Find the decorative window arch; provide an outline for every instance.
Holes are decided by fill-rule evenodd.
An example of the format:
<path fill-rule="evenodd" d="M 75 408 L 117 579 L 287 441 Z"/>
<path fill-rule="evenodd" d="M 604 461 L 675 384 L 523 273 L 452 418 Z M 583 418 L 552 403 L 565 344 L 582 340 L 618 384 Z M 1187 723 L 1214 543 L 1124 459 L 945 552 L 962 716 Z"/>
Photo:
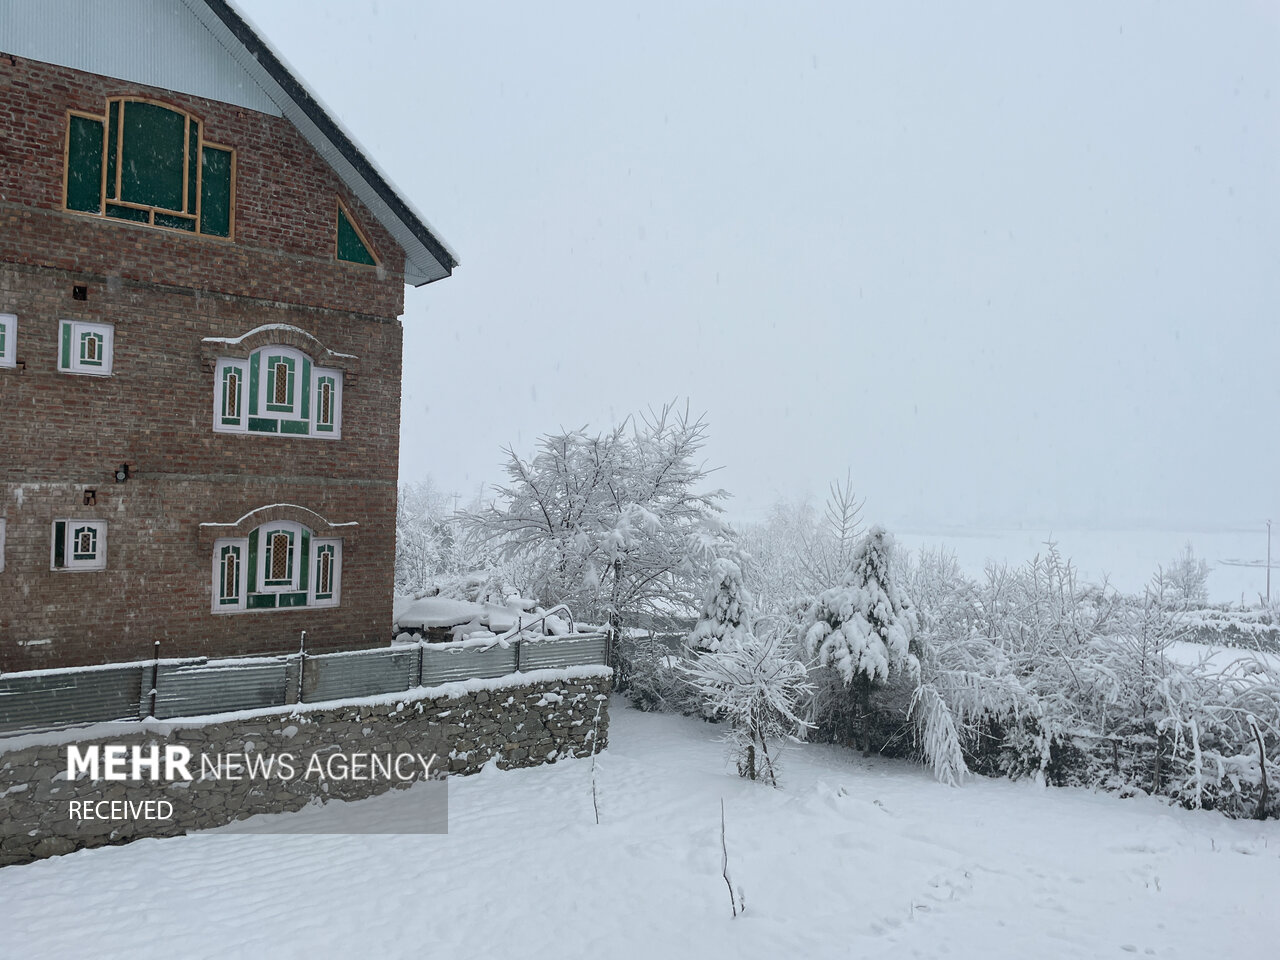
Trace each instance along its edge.
<path fill-rule="evenodd" d="M 259 348 L 243 358 L 223 357 L 216 360 L 214 382 L 213 427 L 216 432 L 255 433 L 333 438 L 341 438 L 342 370 L 315 366 L 310 356 L 295 347 L 273 344 Z"/>
<path fill-rule="evenodd" d="M 105 114 L 98 116 L 78 111 L 68 111 L 64 192 L 64 209 L 91 214 L 175 230 L 231 239 L 234 232 L 235 181 L 235 150 L 203 140 L 204 123 L 195 115 L 159 101 L 133 97 L 107 98 Z"/>
<path fill-rule="evenodd" d="M 312 529 L 296 521 L 278 519 L 261 523 L 242 538 L 218 538 L 213 541 L 212 566 L 212 611 L 218 613 L 338 606 L 340 601 L 342 556 L 342 539 L 317 538 Z"/>

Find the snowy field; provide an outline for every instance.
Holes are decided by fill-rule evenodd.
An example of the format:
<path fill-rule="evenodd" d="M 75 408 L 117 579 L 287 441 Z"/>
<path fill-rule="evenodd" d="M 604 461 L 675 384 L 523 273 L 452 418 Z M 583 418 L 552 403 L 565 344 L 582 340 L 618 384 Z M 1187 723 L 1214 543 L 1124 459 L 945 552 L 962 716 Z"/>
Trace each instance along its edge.
<path fill-rule="evenodd" d="M 793 747 L 786 753 L 783 791 L 744 782 L 726 770 L 715 728 L 693 720 L 636 713 L 615 699 L 612 745 L 599 761 L 602 824 L 594 824 L 588 760 L 514 772 L 490 771 L 450 782 L 451 827 L 448 836 L 236 836 L 214 833 L 93 850 L 0 871 L 0 955 L 7 957 L 174 957 L 726 958 L 925 957 L 976 958 L 1222 957 L 1237 960 L 1275 957 L 1280 935 L 1280 823 L 1240 821 L 1167 807 L 1160 802 L 978 779 L 957 790 L 938 786 L 919 768 L 822 746 Z M 746 914 L 733 920 L 721 871 L 720 799 L 725 802 L 731 876 L 745 893 Z"/>
<path fill-rule="evenodd" d="M 1266 527 L 1260 524 L 1257 529 L 1227 528 L 1200 531 L 1055 529 L 938 529 L 893 531 L 898 542 L 910 551 L 943 547 L 955 554 L 961 566 L 970 576 L 980 576 L 988 560 L 1018 565 L 1045 551 L 1045 542 L 1052 538 L 1064 557 L 1071 560 L 1083 578 L 1095 582 L 1108 575 L 1113 586 L 1127 593 L 1140 593 L 1160 565 L 1167 567 L 1191 542 L 1197 557 L 1207 559 L 1212 567 L 1207 584 L 1211 601 L 1257 604 L 1259 595 L 1266 591 Z M 1280 596 L 1280 528 L 1273 539 L 1272 597 Z"/>

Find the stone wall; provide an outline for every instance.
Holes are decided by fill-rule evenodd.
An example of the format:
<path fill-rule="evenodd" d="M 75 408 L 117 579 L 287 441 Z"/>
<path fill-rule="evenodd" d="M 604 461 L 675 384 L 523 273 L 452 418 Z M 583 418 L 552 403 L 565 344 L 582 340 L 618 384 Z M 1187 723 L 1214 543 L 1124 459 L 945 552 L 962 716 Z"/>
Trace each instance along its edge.
<path fill-rule="evenodd" d="M 215 827 L 258 814 L 294 811 L 313 800 L 356 800 L 415 782 L 422 774 L 404 780 L 303 777 L 311 756 L 333 753 L 437 756 L 431 774 L 470 774 L 495 757 L 502 768 L 533 766 L 572 756 L 587 756 L 607 745 L 610 671 L 602 667 L 577 667 L 441 686 L 399 695 L 169 723 L 111 724 L 0 740 L 0 866 L 26 862 L 87 847 L 126 843 L 139 838 L 181 835 L 192 829 Z M 92 745 L 157 746 L 162 757 L 168 744 L 190 749 L 192 780 L 91 780 L 86 773 L 68 780 L 68 748 L 74 744 L 81 752 Z M 201 777 L 199 758 L 230 754 L 266 757 L 291 756 L 296 776 Z M 167 820 L 87 820 L 71 816 L 72 801 L 149 801 L 168 800 L 174 812 Z"/>

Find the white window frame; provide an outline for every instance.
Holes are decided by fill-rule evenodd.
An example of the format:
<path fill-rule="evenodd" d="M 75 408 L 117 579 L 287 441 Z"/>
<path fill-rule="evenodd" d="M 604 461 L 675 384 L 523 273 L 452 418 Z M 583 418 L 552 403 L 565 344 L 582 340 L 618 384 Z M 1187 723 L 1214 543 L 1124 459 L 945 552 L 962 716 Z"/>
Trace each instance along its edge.
<path fill-rule="evenodd" d="M 79 375 L 94 376 L 111 376 L 113 371 L 114 351 L 114 324 L 64 319 L 60 321 L 58 345 L 58 368 L 60 372 Z M 101 364 L 86 366 L 81 360 L 79 354 L 80 340 L 84 334 L 99 334 L 103 339 Z M 62 344 L 69 326 L 70 330 L 70 345 L 69 356 L 64 358 L 62 351 Z"/>
<path fill-rule="evenodd" d="M 267 522 L 257 528 L 259 544 L 255 576 L 258 587 L 254 595 L 297 592 L 303 563 L 309 564 L 308 575 L 307 601 L 305 606 L 249 608 L 248 587 L 249 537 L 221 538 L 213 542 L 210 574 L 212 614 L 269 613 L 287 610 L 335 608 L 341 606 L 342 576 L 342 538 L 317 538 L 312 530 L 292 521 Z M 267 533 L 285 530 L 293 534 L 294 542 L 293 583 L 289 585 L 266 586 Z M 236 546 L 241 552 L 237 603 L 221 604 L 222 577 L 221 558 L 223 547 Z M 333 549 L 332 596 L 325 599 L 317 599 L 320 549 L 326 547 Z M 308 533 L 309 551 L 307 556 L 302 556 L 302 533 Z"/>
<path fill-rule="evenodd" d="M 338 369 L 317 367 L 306 354 L 294 348 L 280 345 L 267 345 L 242 358 L 220 357 L 215 364 L 212 405 L 213 431 L 221 433 L 255 434 L 263 436 L 342 439 L 343 372 Z M 284 357 L 294 362 L 295 389 L 291 411 L 268 409 L 268 392 L 270 377 L 267 360 L 269 356 Z M 222 422 L 222 388 L 224 372 L 232 366 L 242 369 L 238 409 L 240 424 L 226 424 Z M 321 381 L 324 376 L 333 379 L 332 430 L 318 429 Z M 306 424 L 306 432 L 250 430 L 249 419 L 268 420 Z M 251 408 L 249 384 L 255 359 L 258 367 L 259 385 L 256 408 Z M 307 392 L 308 416 L 302 417 L 303 390 Z M 305 368 L 311 369 L 309 379 L 303 383 L 302 375 Z"/>
<path fill-rule="evenodd" d="M 4 332 L 4 345 L 0 352 L 0 368 L 16 368 L 17 315 L 0 312 L 0 327 Z"/>
<path fill-rule="evenodd" d="M 313 537 L 310 542 L 312 556 L 307 561 L 313 565 L 309 572 L 308 607 L 323 608 L 339 606 L 341 598 L 342 562 L 342 539 L 317 539 Z M 319 582 L 319 560 L 321 547 L 334 547 L 333 558 L 332 585 L 331 597 L 326 599 L 317 599 L 317 590 Z"/>
<path fill-rule="evenodd" d="M 343 379 L 342 371 L 335 369 L 312 367 L 311 431 L 310 436 L 326 439 L 341 439 Z M 321 377 L 331 378 L 334 383 L 332 405 L 333 421 L 331 430 L 319 430 L 320 397 Z"/>
<path fill-rule="evenodd" d="M 308 558 L 302 556 L 303 527 L 294 521 L 273 521 L 261 525 L 258 529 L 257 581 L 258 586 L 257 593 L 297 593 L 300 589 L 301 571 L 303 562 L 309 562 Z M 292 553 L 293 557 L 291 581 L 287 584 L 267 585 L 266 567 L 268 555 L 267 542 L 269 535 L 283 530 L 293 533 Z"/>
<path fill-rule="evenodd" d="M 107 534 L 107 521 L 87 518 L 55 518 L 51 527 L 51 540 L 50 569 L 59 572 L 82 572 L 106 570 L 108 545 Z M 91 560 L 75 560 L 73 545 L 76 527 L 92 526 L 97 534 L 95 557 Z M 56 562 L 57 548 L 57 525 L 60 523 L 64 524 L 63 539 L 63 566 L 58 566 Z"/>
<path fill-rule="evenodd" d="M 247 538 L 223 538 L 214 541 L 212 560 L 212 585 L 211 608 L 213 613 L 234 613 L 246 611 L 247 597 L 249 542 Z M 220 602 L 222 586 L 221 554 L 223 548 L 230 546 L 238 547 L 241 552 L 238 589 L 239 596 L 237 604 L 224 604 Z"/>
<path fill-rule="evenodd" d="M 247 410 L 248 396 L 249 358 L 222 358 L 217 361 L 215 370 L 213 408 L 213 425 L 215 432 L 242 433 L 248 432 L 248 420 L 251 413 Z M 222 414 L 223 391 L 222 389 L 224 372 L 229 368 L 235 368 L 240 371 L 237 407 L 239 424 L 224 424 Z"/>

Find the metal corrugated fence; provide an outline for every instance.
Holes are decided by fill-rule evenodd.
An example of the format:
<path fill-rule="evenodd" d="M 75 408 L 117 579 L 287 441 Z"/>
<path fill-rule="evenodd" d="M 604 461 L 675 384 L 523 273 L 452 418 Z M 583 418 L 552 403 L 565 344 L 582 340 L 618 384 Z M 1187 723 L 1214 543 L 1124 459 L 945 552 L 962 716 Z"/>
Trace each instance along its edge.
<path fill-rule="evenodd" d="M 529 639 L 484 645 L 471 642 L 443 644 L 422 643 L 341 653 L 213 660 L 203 658 L 149 661 L 80 669 L 33 671 L 0 676 L 0 733 L 48 729 L 100 721 L 201 716 L 240 710 L 363 697 L 476 678 L 491 679 L 519 672 L 607 663 L 607 637 L 598 633 Z"/>

